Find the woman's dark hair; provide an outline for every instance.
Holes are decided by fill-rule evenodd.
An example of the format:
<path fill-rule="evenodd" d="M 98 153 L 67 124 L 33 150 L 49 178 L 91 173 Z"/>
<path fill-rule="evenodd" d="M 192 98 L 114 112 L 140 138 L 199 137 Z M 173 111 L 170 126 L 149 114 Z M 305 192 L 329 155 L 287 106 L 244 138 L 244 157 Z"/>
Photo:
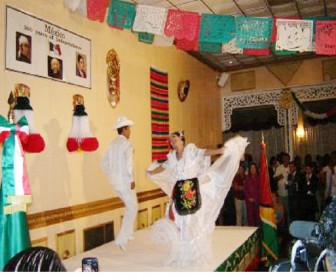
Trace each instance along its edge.
<path fill-rule="evenodd" d="M 79 60 L 82 59 L 84 60 L 84 57 L 82 55 L 78 54 L 77 58 L 77 62 L 81 61 Z"/>
<path fill-rule="evenodd" d="M 257 163 L 253 161 L 249 163 L 248 169 L 248 173 L 250 174 L 250 170 L 251 166 L 255 166 L 257 174 L 259 172 Z"/>
<path fill-rule="evenodd" d="M 170 135 L 175 135 L 179 137 L 180 137 L 184 144 L 185 144 L 185 140 L 184 131 L 176 131 L 174 132 Z"/>
<path fill-rule="evenodd" d="M 276 162 L 277 162 L 277 157 L 276 156 L 272 156 L 271 155 L 270 160 L 269 162 L 271 166 Z"/>
<path fill-rule="evenodd" d="M 32 247 L 24 250 L 20 252 L 10 259 L 4 268 L 3 272 L 64 272 L 67 270 L 62 263 L 62 261 L 57 253 L 51 249 L 46 247 L 39 246 L 37 247 Z"/>

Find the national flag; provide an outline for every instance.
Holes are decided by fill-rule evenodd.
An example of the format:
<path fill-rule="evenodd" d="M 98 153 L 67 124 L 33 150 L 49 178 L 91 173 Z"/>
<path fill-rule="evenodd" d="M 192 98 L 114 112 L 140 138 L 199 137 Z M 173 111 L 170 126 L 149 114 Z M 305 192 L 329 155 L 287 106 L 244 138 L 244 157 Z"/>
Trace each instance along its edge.
<path fill-rule="evenodd" d="M 31 202 L 31 194 L 21 142 L 27 140 L 28 128 L 28 122 L 24 116 L 16 123 L 9 123 L 4 117 L 0 115 L 0 143 L 3 144 L 2 163 L 2 182 L 0 188 L 0 271 L 2 271 L 7 262 L 18 253 L 31 246 L 26 212 L 27 208 L 27 204 Z"/>
<path fill-rule="evenodd" d="M 59 44 L 55 44 L 51 42 L 49 42 L 49 49 L 50 51 L 55 53 L 58 56 L 62 55 L 61 48 Z"/>
<path fill-rule="evenodd" d="M 260 207 L 259 205 L 262 233 L 261 260 L 266 266 L 273 264 L 278 260 L 278 246 L 277 229 L 276 218 L 274 209 L 272 205 L 272 200 L 270 187 L 269 180 L 268 168 L 266 154 L 266 145 L 262 137 L 261 149 L 260 164 Z"/>

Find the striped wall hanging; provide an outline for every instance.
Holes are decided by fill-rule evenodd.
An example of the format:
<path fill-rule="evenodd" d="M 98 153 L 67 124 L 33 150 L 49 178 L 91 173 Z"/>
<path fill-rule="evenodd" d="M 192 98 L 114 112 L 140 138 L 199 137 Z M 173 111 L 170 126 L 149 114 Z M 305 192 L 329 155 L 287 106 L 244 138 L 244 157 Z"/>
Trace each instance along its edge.
<path fill-rule="evenodd" d="M 159 70 L 152 67 L 150 69 L 150 80 L 151 102 L 151 119 L 152 141 L 152 161 L 156 160 L 160 162 L 165 161 L 167 157 L 166 157 L 169 150 L 169 111 L 168 88 L 168 73 Z"/>

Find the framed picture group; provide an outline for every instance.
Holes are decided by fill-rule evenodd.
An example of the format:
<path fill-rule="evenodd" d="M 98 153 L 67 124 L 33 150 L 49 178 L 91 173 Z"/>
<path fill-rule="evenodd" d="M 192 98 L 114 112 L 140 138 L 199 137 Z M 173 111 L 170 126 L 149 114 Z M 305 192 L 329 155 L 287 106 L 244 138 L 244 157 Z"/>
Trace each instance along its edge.
<path fill-rule="evenodd" d="M 91 88 L 91 40 L 79 35 L 32 15 L 9 6 L 6 6 L 6 57 L 5 61 L 6 69 L 19 72 L 51 79 L 84 87 Z"/>

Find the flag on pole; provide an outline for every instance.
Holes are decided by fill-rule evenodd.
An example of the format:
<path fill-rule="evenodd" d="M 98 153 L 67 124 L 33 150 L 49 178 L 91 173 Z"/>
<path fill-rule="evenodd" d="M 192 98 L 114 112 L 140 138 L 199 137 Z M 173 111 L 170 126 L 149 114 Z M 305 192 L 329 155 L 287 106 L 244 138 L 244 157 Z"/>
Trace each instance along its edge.
<path fill-rule="evenodd" d="M 24 155 L 21 142 L 27 140 L 28 132 L 28 122 L 24 116 L 16 123 L 8 122 L 4 117 L 0 115 L 0 142 L 3 146 L 2 161 L 2 180 L 0 188 L 0 271 L 2 271 L 7 262 L 14 256 L 21 251 L 31 246 L 28 224 L 26 213 L 27 209 L 27 204 L 31 202 L 31 193 L 27 175 Z"/>
<path fill-rule="evenodd" d="M 264 137 L 262 136 L 261 150 L 260 163 L 260 207 L 259 205 L 262 233 L 261 260 L 267 267 L 272 264 L 278 260 L 278 244 L 277 231 L 276 218 L 274 210 L 272 204 L 272 200 L 269 181 L 268 167 L 267 163 L 266 152 L 266 145 L 264 142 Z"/>

